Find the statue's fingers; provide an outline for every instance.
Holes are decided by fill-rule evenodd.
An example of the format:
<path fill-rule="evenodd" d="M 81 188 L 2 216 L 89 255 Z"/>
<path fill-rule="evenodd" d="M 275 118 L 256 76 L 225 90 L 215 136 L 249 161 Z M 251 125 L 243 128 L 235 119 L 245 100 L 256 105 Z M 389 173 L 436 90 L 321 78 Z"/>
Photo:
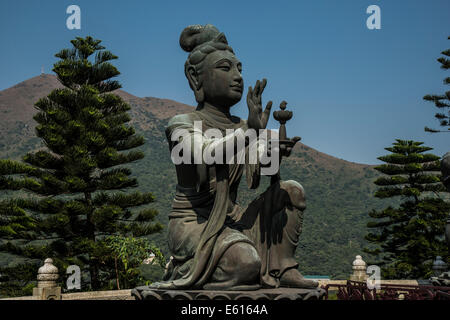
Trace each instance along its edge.
<path fill-rule="evenodd" d="M 253 92 L 253 97 L 256 98 L 257 98 L 258 94 L 259 96 L 260 86 L 260 82 L 258 79 L 255 85 L 255 90 Z"/>
<path fill-rule="evenodd" d="M 266 85 L 267 80 L 265 79 L 264 79 L 260 81 L 260 85 L 257 98 L 259 103 L 261 104 L 261 97 L 263 92 Z"/>
<path fill-rule="evenodd" d="M 262 95 L 262 91 L 263 92 L 265 88 L 267 83 L 267 79 L 265 78 L 263 78 L 261 85 L 260 95 Z"/>
<path fill-rule="evenodd" d="M 272 105 L 272 101 L 269 101 L 266 106 L 264 112 L 263 112 L 261 117 L 263 122 L 264 127 L 266 127 L 267 124 L 270 117 L 270 113 Z"/>
<path fill-rule="evenodd" d="M 258 95 L 254 98 L 256 99 L 255 102 L 257 106 L 259 113 L 262 113 L 263 109 L 262 111 L 261 98 L 261 90 Z"/>
<path fill-rule="evenodd" d="M 254 95 L 255 102 L 259 107 L 260 112 L 262 111 L 261 102 L 261 98 L 263 87 L 263 81 L 258 80 L 257 82 L 258 84 L 258 88 Z"/>
<path fill-rule="evenodd" d="M 267 117 L 269 117 L 273 102 L 272 104 L 272 101 L 269 101 L 266 106 L 264 111 L 264 115 L 265 113 Z"/>
<path fill-rule="evenodd" d="M 248 89 L 247 99 L 247 103 L 248 105 L 251 101 L 253 96 L 253 90 L 251 86 Z"/>

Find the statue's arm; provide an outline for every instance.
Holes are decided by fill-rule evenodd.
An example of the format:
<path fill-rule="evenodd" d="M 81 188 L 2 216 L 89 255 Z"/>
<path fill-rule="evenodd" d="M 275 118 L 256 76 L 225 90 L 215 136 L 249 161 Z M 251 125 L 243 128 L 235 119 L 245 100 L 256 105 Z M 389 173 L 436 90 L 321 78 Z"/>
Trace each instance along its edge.
<path fill-rule="evenodd" d="M 166 136 L 169 142 L 171 152 L 173 157 L 182 154 L 184 163 L 188 160 L 195 164 L 203 163 L 203 155 L 211 155 L 210 160 L 208 164 L 218 163 L 223 164 L 232 156 L 245 156 L 245 152 L 240 152 L 245 150 L 251 139 L 246 139 L 245 131 L 245 127 L 237 129 L 223 137 L 219 129 L 215 129 L 216 133 L 209 137 L 202 131 L 201 125 L 196 123 L 189 116 L 189 114 L 175 116 L 170 120 L 166 129 Z M 214 133 L 212 130 L 210 133 Z"/>

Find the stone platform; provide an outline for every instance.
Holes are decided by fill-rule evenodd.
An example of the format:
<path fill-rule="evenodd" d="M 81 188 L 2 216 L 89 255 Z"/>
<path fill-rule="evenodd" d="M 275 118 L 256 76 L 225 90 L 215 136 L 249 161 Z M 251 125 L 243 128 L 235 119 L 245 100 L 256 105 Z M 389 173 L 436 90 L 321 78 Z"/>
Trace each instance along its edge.
<path fill-rule="evenodd" d="M 325 292 L 322 288 L 310 289 L 286 288 L 266 289 L 262 289 L 251 291 L 223 291 L 201 290 L 170 290 L 154 289 L 147 286 L 143 286 L 135 288 L 131 291 L 131 295 L 137 300 L 252 300 L 257 301 L 266 300 L 317 300 L 321 299 L 325 296 Z"/>

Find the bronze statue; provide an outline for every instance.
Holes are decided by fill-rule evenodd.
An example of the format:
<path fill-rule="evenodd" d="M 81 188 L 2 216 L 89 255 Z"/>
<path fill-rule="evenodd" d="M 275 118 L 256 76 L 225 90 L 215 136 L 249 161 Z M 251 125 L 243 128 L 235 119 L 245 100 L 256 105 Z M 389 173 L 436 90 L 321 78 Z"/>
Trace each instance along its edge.
<path fill-rule="evenodd" d="M 270 187 L 245 208 L 241 208 L 237 202 L 238 187 L 244 171 L 250 188 L 258 188 L 261 172 L 261 163 L 235 163 L 191 164 L 181 163 L 175 165 L 178 183 L 169 218 L 168 231 L 168 243 L 173 257 L 162 282 L 151 284 L 151 288 L 168 289 L 250 290 L 281 287 L 316 288 L 319 283 L 304 278 L 297 269 L 299 263 L 293 258 L 302 228 L 303 212 L 305 208 L 305 194 L 301 185 L 293 180 L 281 181 L 278 171 L 272 175 Z M 272 102 L 268 103 L 263 112 L 261 104 L 261 97 L 267 80 L 257 81 L 254 88 L 250 87 L 247 97 L 249 113 L 248 120 L 241 119 L 230 114 L 231 107 L 240 101 L 243 93 L 244 85 L 241 73 L 242 66 L 229 45 L 224 34 L 211 25 L 193 25 L 184 29 L 180 37 L 180 45 L 189 55 L 185 64 L 185 74 L 199 104 L 192 113 L 177 115 L 170 120 L 166 129 L 166 134 L 171 152 L 180 143 L 189 145 L 193 153 L 196 147 L 200 153 L 214 140 L 204 139 L 195 147 L 195 142 L 208 129 L 219 129 L 225 136 L 228 129 L 234 129 L 234 133 L 214 143 L 216 147 L 228 139 L 233 139 L 250 129 L 265 129 L 269 118 Z M 292 148 L 299 138 L 289 139 L 285 137 L 279 140 L 281 157 L 289 156 Z M 173 139 L 176 130 L 184 130 L 189 135 Z M 195 121 L 201 121 L 201 130 L 194 126 Z M 245 145 L 245 152 L 249 153 L 249 146 Z M 287 120 L 278 113 L 279 119 Z M 282 111 L 286 108 L 283 101 Z"/>

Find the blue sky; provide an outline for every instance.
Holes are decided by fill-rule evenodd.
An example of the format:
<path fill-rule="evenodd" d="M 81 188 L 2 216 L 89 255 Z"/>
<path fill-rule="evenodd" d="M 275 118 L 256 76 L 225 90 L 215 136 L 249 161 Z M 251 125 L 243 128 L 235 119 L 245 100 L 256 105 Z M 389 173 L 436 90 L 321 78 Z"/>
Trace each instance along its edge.
<path fill-rule="evenodd" d="M 372 164 L 379 163 L 376 158 L 387 153 L 383 148 L 391 145 L 396 138 L 423 141 L 434 149 L 434 154 L 441 155 L 450 150 L 450 134 L 430 134 L 423 131 L 424 126 L 438 127 L 434 119 L 435 107 L 421 98 L 428 93 L 441 93 L 450 89 L 441 82 L 449 73 L 440 69 L 437 60 L 441 51 L 450 47 L 450 1 L 446 0 L 373 0 L 235 1 L 195 0 L 191 1 L 151 0 L 106 1 L 102 0 L 81 1 L 49 0 L 42 1 L 2 0 L 0 7 L 1 48 L 0 53 L 0 91 L 39 74 L 43 64 L 46 73 L 51 73 L 52 66 L 57 60 L 53 55 L 61 49 L 70 46 L 69 41 L 75 37 L 89 35 L 102 40 L 104 45 L 119 57 L 115 64 L 122 73 L 119 78 L 125 90 L 139 97 L 150 96 L 171 99 L 194 105 L 195 100 L 184 76 L 183 66 L 187 55 L 179 46 L 178 39 L 183 28 L 191 24 L 213 24 L 226 35 L 237 56 L 242 61 L 245 88 L 264 77 L 269 81 L 263 96 L 263 101 L 274 100 L 274 110 L 282 100 L 286 100 L 295 117 L 287 124 L 288 136 L 301 135 L 302 142 L 318 150 L 349 161 Z M 66 26 L 66 7 L 76 3 L 81 9 L 81 30 L 69 30 Z M 366 26 L 366 8 L 374 3 L 381 8 L 381 30 L 369 30 Z M 247 108 L 244 99 L 231 112 L 237 115 L 247 118 Z M 278 124 L 271 119 L 270 127 L 277 128 Z"/>

